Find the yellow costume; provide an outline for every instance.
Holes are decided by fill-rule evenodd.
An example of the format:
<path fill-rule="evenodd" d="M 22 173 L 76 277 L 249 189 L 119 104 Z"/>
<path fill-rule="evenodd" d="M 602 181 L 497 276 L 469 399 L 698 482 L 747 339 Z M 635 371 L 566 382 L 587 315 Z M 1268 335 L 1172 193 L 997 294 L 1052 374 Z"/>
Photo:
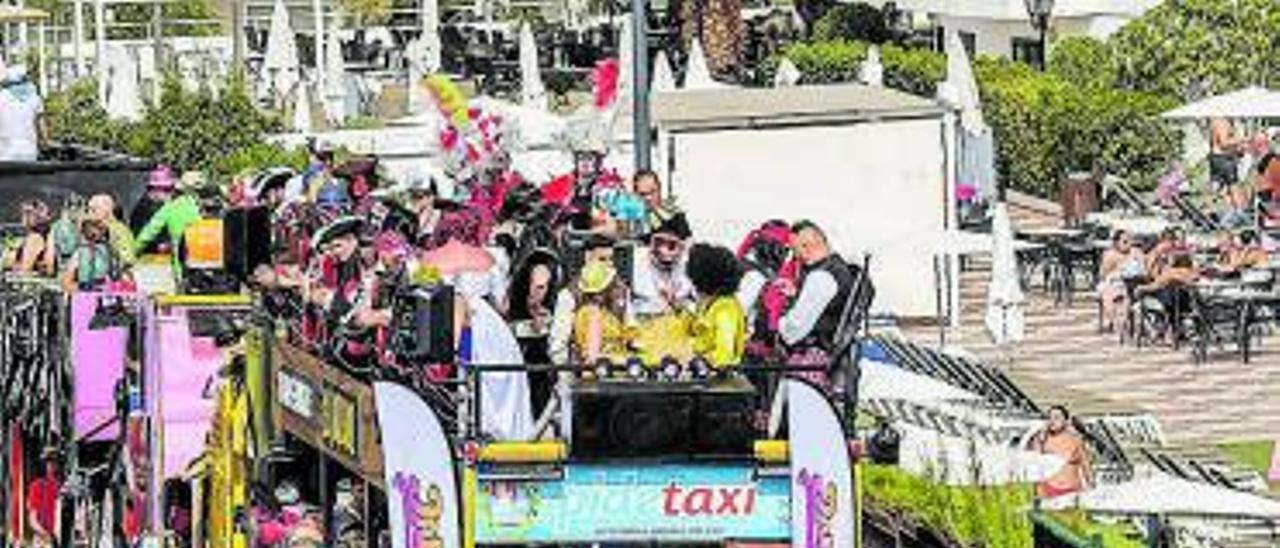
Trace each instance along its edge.
<path fill-rule="evenodd" d="M 588 345 L 588 331 L 592 316 L 599 315 L 601 326 L 600 358 L 606 358 L 617 363 L 624 361 L 627 357 L 626 331 L 623 322 L 618 317 L 596 305 L 584 305 L 576 311 L 574 319 L 574 342 L 580 356 Z M 590 366 L 593 364 L 584 364 Z"/>
<path fill-rule="evenodd" d="M 745 312 L 737 299 L 732 295 L 718 297 L 702 305 L 692 327 L 694 352 L 717 368 L 740 364 L 743 358 L 747 323 Z"/>

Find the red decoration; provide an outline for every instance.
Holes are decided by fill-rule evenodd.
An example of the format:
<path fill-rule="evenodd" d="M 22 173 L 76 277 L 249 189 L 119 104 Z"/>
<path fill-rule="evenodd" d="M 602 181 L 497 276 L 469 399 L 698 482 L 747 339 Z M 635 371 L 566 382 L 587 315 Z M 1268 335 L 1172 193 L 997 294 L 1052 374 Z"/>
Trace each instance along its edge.
<path fill-rule="evenodd" d="M 599 109 L 605 109 L 616 101 L 619 89 L 620 71 L 620 66 L 617 59 L 610 58 L 598 62 L 592 74 L 594 90 L 595 107 Z"/>

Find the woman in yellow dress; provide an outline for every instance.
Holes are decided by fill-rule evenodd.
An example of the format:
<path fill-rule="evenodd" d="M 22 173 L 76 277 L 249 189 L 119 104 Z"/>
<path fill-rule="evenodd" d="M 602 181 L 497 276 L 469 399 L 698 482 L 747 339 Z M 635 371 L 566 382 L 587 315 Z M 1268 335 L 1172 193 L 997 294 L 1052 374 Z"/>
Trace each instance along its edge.
<path fill-rule="evenodd" d="M 712 367 L 719 369 L 742 363 L 747 327 L 745 311 L 735 295 L 743 274 L 743 268 L 733 252 L 726 248 L 700 243 L 690 248 L 686 269 L 687 273 L 699 296 L 696 316 L 692 326 L 693 347 L 697 356 L 707 361 Z"/>
<path fill-rule="evenodd" d="M 577 286 L 580 295 L 577 301 L 579 305 L 574 315 L 574 346 L 577 357 L 584 366 L 591 367 L 603 358 L 620 365 L 627 358 L 626 332 L 623 319 L 621 287 L 617 280 L 617 271 L 610 262 L 601 260 L 588 261 L 582 269 Z"/>

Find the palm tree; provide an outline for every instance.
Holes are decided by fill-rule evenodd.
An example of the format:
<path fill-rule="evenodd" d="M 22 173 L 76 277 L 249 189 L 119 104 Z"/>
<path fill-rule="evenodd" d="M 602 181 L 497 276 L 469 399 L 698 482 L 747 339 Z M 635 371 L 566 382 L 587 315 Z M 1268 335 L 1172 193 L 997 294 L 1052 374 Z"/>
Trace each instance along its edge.
<path fill-rule="evenodd" d="M 680 42 L 685 52 L 688 52 L 692 41 L 695 37 L 701 41 L 707 56 L 708 66 L 716 78 L 735 82 L 739 80 L 745 32 L 744 25 L 741 18 L 742 0 L 681 0 L 678 12 L 679 16 Z"/>

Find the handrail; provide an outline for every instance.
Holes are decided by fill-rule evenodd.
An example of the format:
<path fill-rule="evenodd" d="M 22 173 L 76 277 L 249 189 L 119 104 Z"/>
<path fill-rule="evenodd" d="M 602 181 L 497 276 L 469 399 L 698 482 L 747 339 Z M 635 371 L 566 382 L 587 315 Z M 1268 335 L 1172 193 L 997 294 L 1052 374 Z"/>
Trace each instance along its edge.
<path fill-rule="evenodd" d="M 559 463 L 566 460 L 569 454 L 567 444 L 561 441 L 541 441 L 537 442 L 493 442 L 480 447 L 477 454 L 477 461 L 488 463 L 520 463 L 524 464 L 545 463 Z M 755 458 L 762 463 L 771 464 L 781 464 L 789 461 L 789 442 L 785 440 L 756 440 L 753 444 L 753 453 Z"/>
<path fill-rule="evenodd" d="M 160 306 L 211 307 L 236 307 L 251 306 L 254 302 L 250 295 L 236 294 L 200 295 L 176 294 L 162 294 L 154 296 L 156 304 Z"/>

